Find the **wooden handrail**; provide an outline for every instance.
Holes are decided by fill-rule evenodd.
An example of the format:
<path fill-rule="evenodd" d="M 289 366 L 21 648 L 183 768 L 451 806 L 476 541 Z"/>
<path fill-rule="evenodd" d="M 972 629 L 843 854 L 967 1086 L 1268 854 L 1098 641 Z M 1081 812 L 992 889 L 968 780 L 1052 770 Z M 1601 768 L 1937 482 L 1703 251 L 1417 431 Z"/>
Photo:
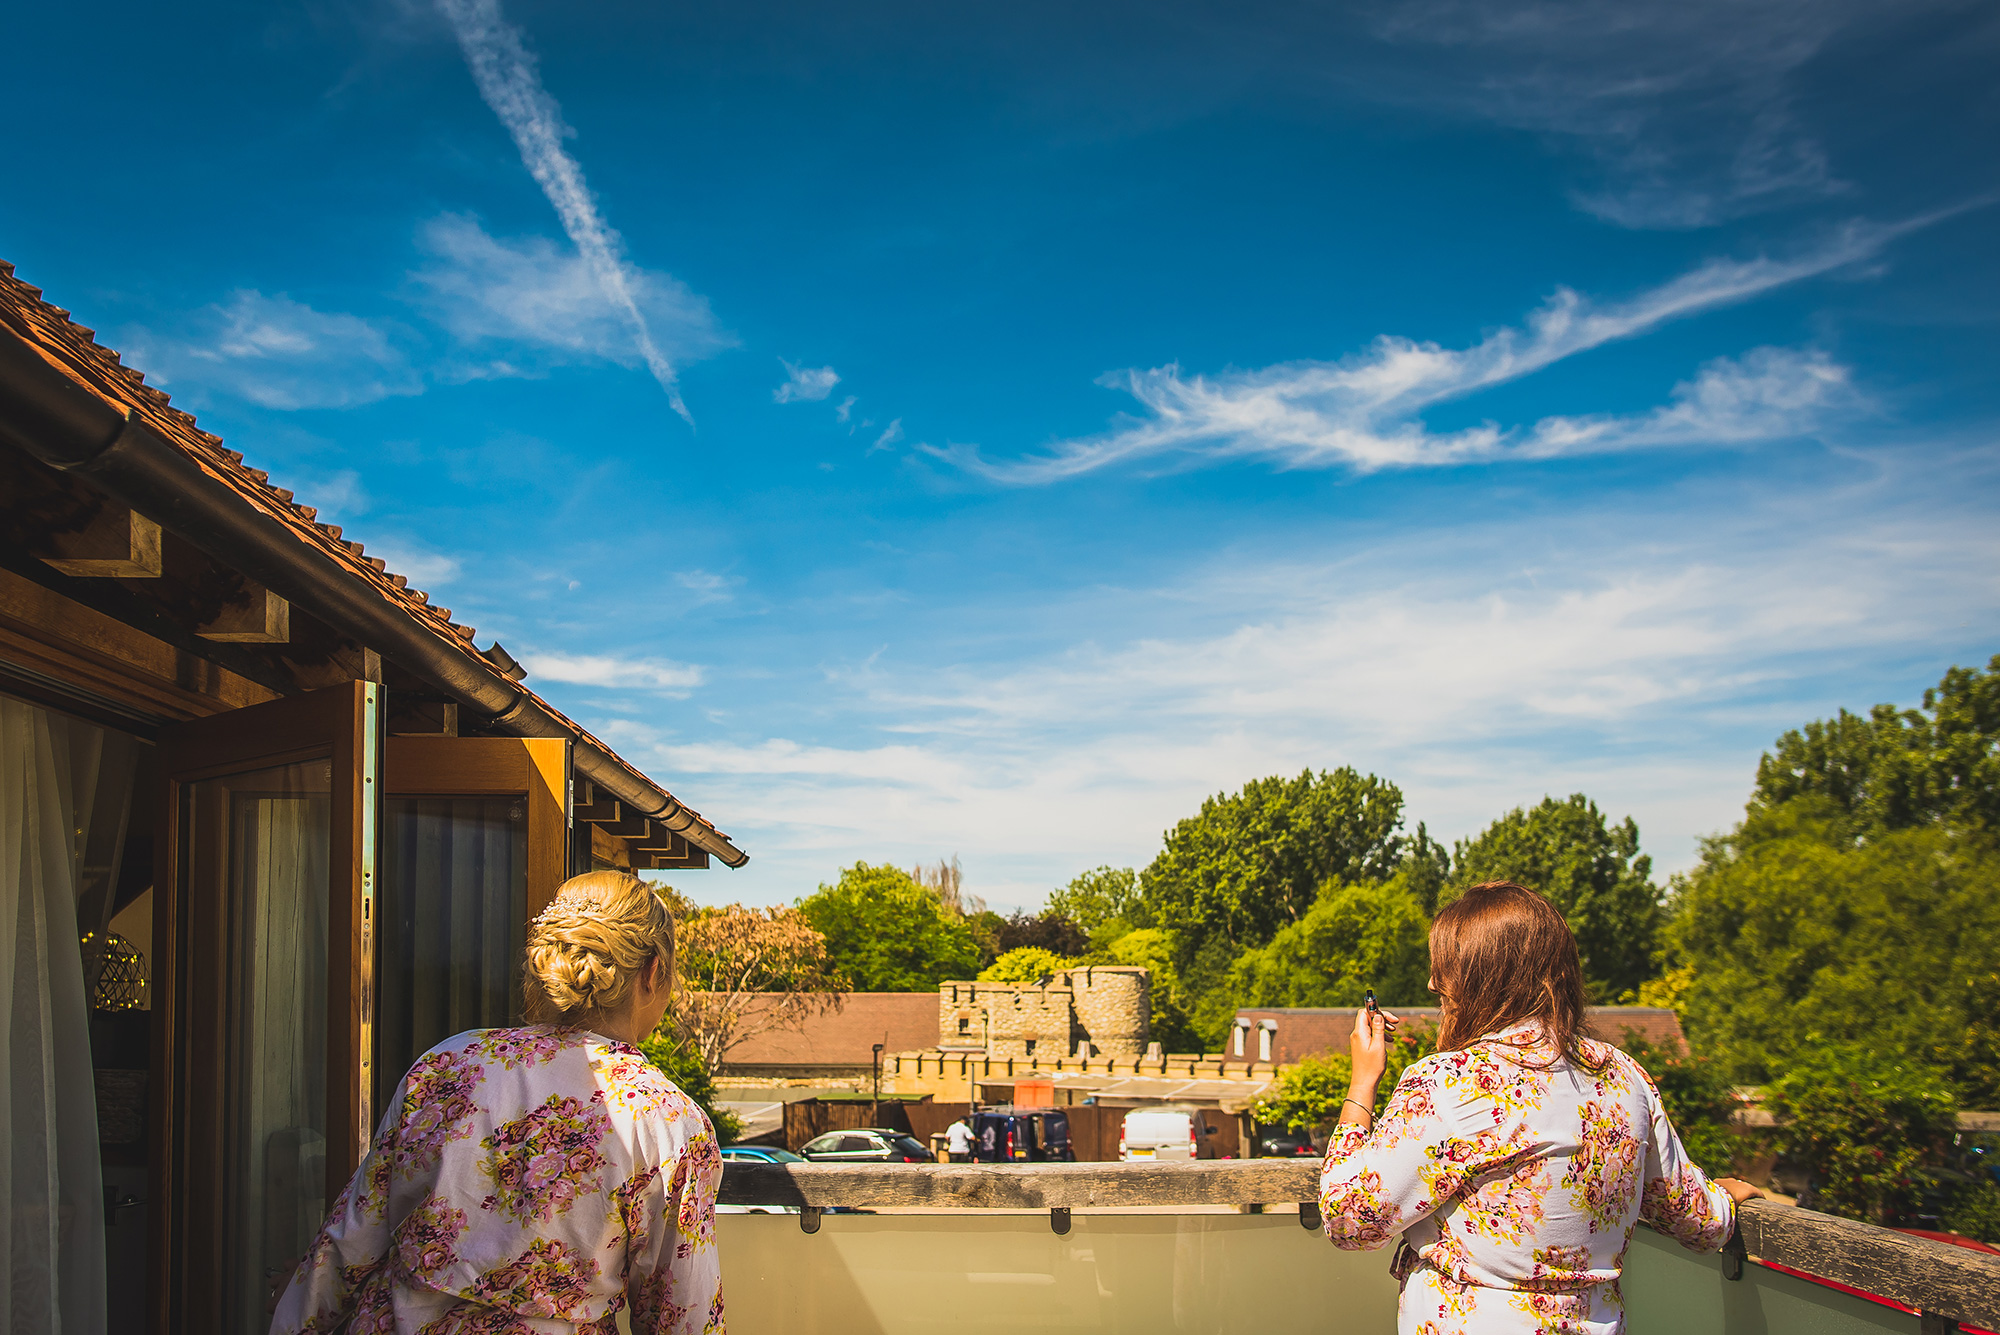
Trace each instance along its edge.
<path fill-rule="evenodd" d="M 984 1164 L 726 1164 L 719 1200 L 728 1204 L 801 1207 L 813 1214 L 830 1206 L 1056 1210 L 1093 1207 L 1241 1205 L 1315 1201 L 1320 1164 L 1313 1159 L 1252 1159 L 1158 1163 Z M 1807 1210 L 1754 1199 L 1739 1211 L 1739 1237 L 1750 1258 L 1853 1287 L 1965 1324 L 2000 1330 L 2000 1257 Z"/>

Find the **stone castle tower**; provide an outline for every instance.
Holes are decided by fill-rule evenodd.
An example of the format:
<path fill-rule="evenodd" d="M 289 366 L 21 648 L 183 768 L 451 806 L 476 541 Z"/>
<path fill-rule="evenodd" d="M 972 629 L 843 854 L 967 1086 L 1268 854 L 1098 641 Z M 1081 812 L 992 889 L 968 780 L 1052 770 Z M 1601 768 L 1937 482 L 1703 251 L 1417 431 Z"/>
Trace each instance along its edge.
<path fill-rule="evenodd" d="M 1031 1058 L 1045 1061 L 1079 1056 L 1130 1059 L 1143 1055 L 1150 1038 L 1150 971 L 1142 967 L 1089 965 L 1063 969 L 1033 983 L 949 981 L 939 985 L 939 1047 L 946 1051 L 976 1051 L 997 1058 Z"/>

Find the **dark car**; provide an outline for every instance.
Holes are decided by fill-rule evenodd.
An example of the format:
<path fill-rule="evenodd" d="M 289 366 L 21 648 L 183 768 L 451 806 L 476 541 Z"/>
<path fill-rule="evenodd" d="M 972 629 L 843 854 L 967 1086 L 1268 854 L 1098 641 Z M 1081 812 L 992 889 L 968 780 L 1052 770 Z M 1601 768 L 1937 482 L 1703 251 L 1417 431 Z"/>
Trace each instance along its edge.
<path fill-rule="evenodd" d="M 974 1159 L 981 1162 L 1073 1162 L 1075 1158 L 1067 1115 L 1059 1110 L 998 1107 L 979 1111 L 970 1121 L 974 1137 Z"/>
<path fill-rule="evenodd" d="M 1260 1128 L 1256 1143 L 1258 1155 L 1265 1157 L 1317 1157 L 1321 1152 L 1313 1143 L 1309 1132 L 1281 1127 Z"/>
<path fill-rule="evenodd" d="M 800 1152 L 807 1160 L 823 1163 L 857 1162 L 920 1163 L 934 1162 L 934 1158 L 923 1145 L 906 1133 L 886 1128 L 856 1128 L 825 1133 L 802 1146 Z"/>

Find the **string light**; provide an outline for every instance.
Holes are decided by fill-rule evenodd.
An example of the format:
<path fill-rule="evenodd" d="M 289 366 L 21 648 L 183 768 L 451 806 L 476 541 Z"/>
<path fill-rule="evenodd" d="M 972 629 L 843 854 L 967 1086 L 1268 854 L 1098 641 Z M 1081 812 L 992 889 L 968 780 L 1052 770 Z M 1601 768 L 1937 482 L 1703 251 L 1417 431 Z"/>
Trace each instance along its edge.
<path fill-rule="evenodd" d="M 127 1011 L 146 1007 L 148 980 L 145 956 L 130 942 L 116 933 L 108 933 L 98 946 L 96 932 L 90 932 L 80 939 L 87 960 L 96 955 L 101 957 L 92 1002 L 94 1009 L 105 1011 Z"/>

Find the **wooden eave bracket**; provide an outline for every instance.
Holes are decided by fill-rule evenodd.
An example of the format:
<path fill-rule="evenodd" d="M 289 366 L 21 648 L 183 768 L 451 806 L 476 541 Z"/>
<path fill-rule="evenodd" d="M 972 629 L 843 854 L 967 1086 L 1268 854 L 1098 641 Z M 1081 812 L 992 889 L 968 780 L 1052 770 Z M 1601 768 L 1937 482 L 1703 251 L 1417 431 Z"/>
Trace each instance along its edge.
<path fill-rule="evenodd" d="M 237 643 L 289 643 L 289 601 L 256 583 L 246 581 L 243 595 L 220 612 L 215 619 L 197 630 L 197 634 L 210 641 Z"/>
<path fill-rule="evenodd" d="M 162 575 L 161 526 L 139 513 L 114 502 L 108 504 L 83 531 L 54 537 L 55 554 L 39 558 L 47 565 L 67 575 L 80 578 L 158 578 Z"/>

